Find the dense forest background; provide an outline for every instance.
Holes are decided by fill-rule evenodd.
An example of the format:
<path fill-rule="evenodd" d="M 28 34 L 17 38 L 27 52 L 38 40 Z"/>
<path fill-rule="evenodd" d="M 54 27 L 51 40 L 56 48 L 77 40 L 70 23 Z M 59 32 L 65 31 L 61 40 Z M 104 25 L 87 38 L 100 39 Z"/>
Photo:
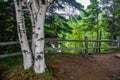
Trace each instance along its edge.
<path fill-rule="evenodd" d="M 51 7 L 46 15 L 45 30 L 45 37 L 48 38 L 56 38 L 70 40 L 84 40 L 84 37 L 87 36 L 89 40 L 116 40 L 117 38 L 120 34 L 120 1 L 118 0 L 90 0 L 91 4 L 85 10 L 84 7 L 81 5 L 79 6 L 81 10 L 80 14 L 79 15 L 74 13 L 74 8 L 73 10 L 73 14 L 67 15 L 68 16 L 58 13 L 60 14 L 56 14 L 56 12 L 53 13 L 53 10 L 55 10 L 55 6 L 54 5 Z M 14 6 L 11 1 L 9 2 L 2 2 L 1 0 L 0 5 L 0 42 L 18 41 L 16 26 L 16 23 Z M 5 46 L 0 46 L 0 54 L 6 54 L 14 52 L 19 52 L 20 50 L 19 45 L 7 45 L 7 47 Z M 31 38 L 31 24 L 27 24 L 31 21 L 30 20 L 27 12 L 24 13 L 25 17 L 26 25 L 26 30 L 28 35 L 29 41 Z M 60 43 L 59 45 L 62 47 L 84 47 L 84 43 L 77 43 L 73 42 L 69 43 L 68 42 L 66 43 Z M 103 46 L 116 45 L 116 43 L 89 43 L 89 47 L 99 46 Z M 68 51 L 61 51 L 64 53 L 82 53 L 85 51 L 80 50 L 76 51 L 72 50 Z M 101 52 L 110 51 L 110 49 L 102 49 Z M 90 50 L 90 52 L 96 52 L 96 50 Z M 67 13 L 69 12 L 64 12 Z M 71 6 L 70 8 L 72 8 Z"/>

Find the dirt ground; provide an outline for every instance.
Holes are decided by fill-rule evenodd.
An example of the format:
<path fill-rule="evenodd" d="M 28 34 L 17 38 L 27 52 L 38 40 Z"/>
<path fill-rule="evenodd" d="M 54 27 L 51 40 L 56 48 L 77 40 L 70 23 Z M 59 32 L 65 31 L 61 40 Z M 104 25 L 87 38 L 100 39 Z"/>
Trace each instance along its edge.
<path fill-rule="evenodd" d="M 48 68 L 52 69 L 54 77 L 58 78 L 56 79 L 59 80 L 120 80 L 120 58 L 115 56 L 116 54 L 120 54 L 120 50 L 119 52 L 103 54 L 96 54 L 92 55 L 89 57 L 87 57 L 83 55 L 79 54 L 75 55 L 63 54 L 50 55 L 47 59 L 46 61 L 47 63 Z"/>
<path fill-rule="evenodd" d="M 88 57 L 82 54 L 76 54 L 72 55 L 68 54 L 49 54 L 45 55 L 46 57 L 46 62 L 48 69 L 52 71 L 52 75 L 54 75 L 49 80 L 54 80 L 52 79 L 54 78 L 58 80 L 120 80 L 120 57 L 116 57 L 116 54 L 120 54 L 120 51 L 116 52 L 103 54 L 97 54 L 91 55 Z M 30 77 L 22 68 L 20 69 L 14 70 L 16 71 L 14 77 L 17 76 L 17 79 L 10 79 L 12 80 L 48 80 L 48 79 L 48 76 L 42 79 L 39 79 L 42 77 L 38 76 L 34 79 L 31 79 L 33 78 L 34 75 L 32 73 L 31 75 L 32 78 L 29 79 L 28 78 Z M 4 67 L 2 68 L 1 66 L 0 71 L 1 71 L 0 74 L 4 76 L 0 78 L 0 80 L 11 80 L 9 79 L 4 79 L 2 78 L 12 74 L 8 71 L 10 70 Z M 21 75 L 26 78 L 23 79 L 18 79 L 22 77 L 19 76 Z M 18 75 L 18 71 L 20 74 Z"/>

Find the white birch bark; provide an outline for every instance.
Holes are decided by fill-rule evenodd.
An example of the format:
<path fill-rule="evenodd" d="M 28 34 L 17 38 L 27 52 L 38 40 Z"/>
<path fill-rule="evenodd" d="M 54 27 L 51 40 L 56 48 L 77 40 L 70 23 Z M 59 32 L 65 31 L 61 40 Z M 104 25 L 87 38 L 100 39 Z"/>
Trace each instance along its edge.
<path fill-rule="evenodd" d="M 48 6 L 49 8 L 50 4 L 55 0 L 49 0 L 51 1 L 47 0 L 38 0 L 39 2 L 38 6 L 36 3 L 36 0 L 34 0 L 32 4 L 33 4 L 32 10 L 35 12 L 33 12 L 35 19 L 34 18 L 35 22 L 35 38 L 34 36 L 35 40 L 34 38 L 35 42 L 35 52 L 33 53 L 34 55 L 34 71 L 37 73 L 41 73 L 45 72 L 46 64 L 45 64 L 44 49 L 44 44 L 45 40 L 44 35 L 44 28 L 45 16 L 47 8 Z"/>
<path fill-rule="evenodd" d="M 32 39 L 32 49 L 34 60 L 34 64 L 33 68 L 36 73 L 41 73 L 45 72 L 46 64 L 45 64 L 44 49 L 44 44 L 45 40 L 44 35 L 44 25 L 46 10 L 49 5 L 50 7 L 50 3 L 54 2 L 52 1 L 54 0 L 47 1 L 49 0 L 29 0 L 31 4 L 32 7 L 29 6 L 28 8 L 31 10 L 29 10 L 31 14 L 32 32 L 33 30 Z M 24 2 L 27 2 L 27 0 L 24 0 Z"/>
<path fill-rule="evenodd" d="M 32 30 L 32 51 L 34 54 L 35 50 L 35 22 L 33 14 L 33 13 L 32 11 L 31 17 L 29 18 L 31 18 Z"/>
<path fill-rule="evenodd" d="M 33 35 L 33 40 L 35 40 L 34 43 L 34 48 L 35 46 L 34 50 L 34 54 L 33 52 L 34 56 L 34 67 L 33 68 L 36 73 L 41 73 L 45 72 L 46 64 L 45 64 L 44 49 L 44 39 L 45 41 L 44 34 L 44 25 L 45 17 L 47 6 L 46 4 L 42 4 L 42 0 L 39 0 L 39 4 L 36 4 L 36 0 L 32 1 L 32 9 L 35 22 L 35 33 L 33 34 L 34 36 Z"/>
<path fill-rule="evenodd" d="M 27 38 L 26 33 L 25 26 L 24 17 L 22 9 L 22 4 L 21 0 L 14 0 L 15 7 L 16 13 L 17 26 L 18 36 L 21 48 L 23 56 L 23 61 L 24 69 L 29 69 L 32 65 L 32 60 L 33 62 L 32 57 L 32 53 L 31 53 Z"/>
<path fill-rule="evenodd" d="M 35 14 L 34 16 L 35 12 L 32 8 L 33 6 L 34 8 L 34 4 L 32 4 L 31 0 L 29 5 L 27 2 L 27 0 L 24 0 L 25 5 L 26 5 L 30 15 L 31 24 L 32 26 L 31 25 L 32 29 L 32 48 L 31 46 L 32 50 L 32 53 L 36 52 L 35 51 Z"/>
<path fill-rule="evenodd" d="M 44 50 L 44 39 L 45 41 L 44 34 L 44 23 L 46 10 L 47 6 L 46 5 L 42 5 L 40 8 L 41 11 L 38 13 L 37 18 L 35 30 L 35 46 L 34 61 L 34 71 L 37 73 L 43 73 L 44 72 L 46 67 L 45 63 Z"/>

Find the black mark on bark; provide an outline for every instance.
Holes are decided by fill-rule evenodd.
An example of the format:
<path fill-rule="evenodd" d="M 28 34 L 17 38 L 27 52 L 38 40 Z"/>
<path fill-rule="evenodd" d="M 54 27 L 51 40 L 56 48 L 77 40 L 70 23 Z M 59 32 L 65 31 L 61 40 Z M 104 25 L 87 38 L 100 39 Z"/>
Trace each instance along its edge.
<path fill-rule="evenodd" d="M 38 41 L 44 40 L 44 38 L 39 38 Z"/>
<path fill-rule="evenodd" d="M 22 11 L 18 9 L 18 12 Z"/>
<path fill-rule="evenodd" d="M 26 53 L 29 54 L 30 54 L 30 52 Z"/>
<path fill-rule="evenodd" d="M 35 37 L 38 38 L 38 34 L 35 34 Z"/>
<path fill-rule="evenodd" d="M 35 47 L 38 47 L 36 44 Z"/>
<path fill-rule="evenodd" d="M 35 34 L 35 32 L 32 32 L 32 34 Z"/>
<path fill-rule="evenodd" d="M 42 60 L 43 58 L 39 55 L 38 54 L 37 59 Z"/>
<path fill-rule="evenodd" d="M 38 54 L 43 54 L 45 52 L 43 51 L 39 52 L 36 53 Z"/>
<path fill-rule="evenodd" d="M 29 52 L 27 50 L 23 50 L 24 53 Z"/>
<path fill-rule="evenodd" d="M 38 30 L 40 30 L 40 27 L 38 27 Z"/>
<path fill-rule="evenodd" d="M 44 52 L 45 51 L 41 51 L 40 54 L 43 54 Z"/>
<path fill-rule="evenodd" d="M 34 59 L 37 61 L 39 59 Z"/>
<path fill-rule="evenodd" d="M 17 27 L 18 25 L 18 33 L 20 34 L 20 38 L 22 38 L 22 35 L 20 29 L 20 25 L 18 23 Z"/>
<path fill-rule="evenodd" d="M 46 0 L 42 0 L 42 4 L 46 5 L 44 4 L 46 4 Z"/>
<path fill-rule="evenodd" d="M 23 43 L 23 41 L 20 42 Z"/>

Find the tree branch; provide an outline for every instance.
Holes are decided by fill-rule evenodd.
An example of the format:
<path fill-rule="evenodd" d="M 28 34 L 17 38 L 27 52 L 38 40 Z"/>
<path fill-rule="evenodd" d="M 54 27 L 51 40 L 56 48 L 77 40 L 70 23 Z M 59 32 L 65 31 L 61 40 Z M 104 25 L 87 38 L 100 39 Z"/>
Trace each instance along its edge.
<path fill-rule="evenodd" d="M 24 4 L 27 8 L 30 15 L 32 15 L 32 12 L 30 6 L 27 1 L 28 0 L 23 0 Z"/>

